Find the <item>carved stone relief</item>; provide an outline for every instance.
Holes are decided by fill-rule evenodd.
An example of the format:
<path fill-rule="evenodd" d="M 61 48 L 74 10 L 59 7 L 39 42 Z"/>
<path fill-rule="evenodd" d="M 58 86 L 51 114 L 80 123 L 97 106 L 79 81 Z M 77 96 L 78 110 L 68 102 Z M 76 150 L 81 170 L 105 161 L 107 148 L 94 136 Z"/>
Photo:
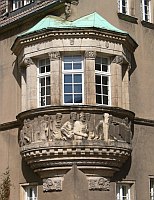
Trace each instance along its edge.
<path fill-rule="evenodd" d="M 58 51 L 56 52 L 52 52 L 48 53 L 49 56 L 51 60 L 58 60 L 60 57 L 60 52 Z"/>
<path fill-rule="evenodd" d="M 109 191 L 110 184 L 109 180 L 103 177 L 88 177 L 88 186 L 89 190 L 93 190 L 94 192 L 94 190 L 105 191 Z"/>
<path fill-rule="evenodd" d="M 96 52 L 94 51 L 86 51 L 85 53 L 85 57 L 88 59 L 95 59 L 96 57 Z"/>
<path fill-rule="evenodd" d="M 103 115 L 99 115 L 103 118 L 95 121 L 95 118 L 91 119 L 91 114 L 83 112 L 78 113 L 74 112 L 71 112 L 67 121 L 65 118 L 66 116 L 62 115 L 60 112 L 55 115 L 47 115 L 35 117 L 33 120 L 25 119 L 22 129 L 20 130 L 19 141 L 20 146 L 27 145 L 34 142 L 42 142 L 60 140 L 102 140 L 106 142 L 109 140 L 119 141 L 124 141 L 130 144 L 132 135 L 131 128 L 131 123 L 127 117 L 118 121 L 112 118 L 114 117 L 108 113 L 104 113 Z"/>
<path fill-rule="evenodd" d="M 63 177 L 57 177 L 55 178 L 51 178 L 43 179 L 43 191 L 46 192 L 58 191 L 62 191 L 62 187 Z"/>

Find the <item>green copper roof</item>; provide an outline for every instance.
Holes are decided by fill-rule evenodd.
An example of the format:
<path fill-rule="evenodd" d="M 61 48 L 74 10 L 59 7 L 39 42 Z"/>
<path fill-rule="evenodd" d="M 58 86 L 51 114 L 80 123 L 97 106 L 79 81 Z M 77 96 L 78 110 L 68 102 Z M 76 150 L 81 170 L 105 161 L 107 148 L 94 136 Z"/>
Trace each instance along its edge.
<path fill-rule="evenodd" d="M 48 16 L 44 18 L 34 26 L 32 28 L 25 32 L 18 36 L 20 36 L 25 35 L 31 33 L 41 31 L 47 29 L 66 29 L 85 28 L 90 28 L 95 27 L 93 28 L 98 28 L 111 31 L 122 33 L 127 33 L 117 28 L 112 25 L 106 20 L 101 16 L 97 13 L 95 12 L 93 13 L 88 15 L 80 18 L 76 20 L 72 21 L 65 20 L 59 17 L 53 16 Z"/>
<path fill-rule="evenodd" d="M 106 20 L 96 12 L 93 13 L 88 15 L 76 20 L 72 22 L 73 26 L 85 28 L 83 27 L 92 27 L 104 29 L 112 31 L 114 31 L 122 33 L 127 33 L 117 28 L 112 25 Z"/>

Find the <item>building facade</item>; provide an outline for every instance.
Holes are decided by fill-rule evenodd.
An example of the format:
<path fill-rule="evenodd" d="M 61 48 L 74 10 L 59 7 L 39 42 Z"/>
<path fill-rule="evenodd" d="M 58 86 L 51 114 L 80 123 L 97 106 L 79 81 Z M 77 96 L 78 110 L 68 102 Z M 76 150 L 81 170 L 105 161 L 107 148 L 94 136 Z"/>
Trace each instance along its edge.
<path fill-rule="evenodd" d="M 154 200 L 154 159 L 153 155 L 154 125 L 154 103 L 152 99 L 154 95 L 153 85 L 154 81 L 153 76 L 154 72 L 153 65 L 154 61 L 153 54 L 154 0 L 108 0 L 60 0 L 1 0 L 0 5 L 0 156 L 2 161 L 0 169 L 2 175 L 8 170 L 11 183 L 8 188 L 9 199 L 24 200 L 75 199 L 82 200 L 101 199 L 110 200 Z"/>

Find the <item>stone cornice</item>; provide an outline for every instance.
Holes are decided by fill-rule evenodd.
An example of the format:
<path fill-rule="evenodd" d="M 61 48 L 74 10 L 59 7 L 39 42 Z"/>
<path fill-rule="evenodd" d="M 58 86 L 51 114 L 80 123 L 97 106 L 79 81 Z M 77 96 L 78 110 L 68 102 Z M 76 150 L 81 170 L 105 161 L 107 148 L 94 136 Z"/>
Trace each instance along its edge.
<path fill-rule="evenodd" d="M 0 125 L 0 131 L 4 131 L 12 129 L 19 128 L 20 125 L 18 121 L 17 120 L 15 121 L 9 122 L 1 124 Z"/>
<path fill-rule="evenodd" d="M 73 112 L 86 111 L 88 110 L 89 113 L 93 113 L 95 111 L 96 113 L 100 113 L 104 112 L 104 113 L 106 112 L 110 114 L 115 114 L 120 117 L 128 116 L 131 120 L 133 120 L 135 115 L 134 113 L 128 110 L 123 109 L 118 107 L 100 106 L 86 105 L 75 106 L 71 105 L 73 106 L 49 106 L 47 107 L 34 109 L 26 111 L 23 112 L 16 116 L 18 121 L 22 121 L 26 118 L 32 118 L 38 115 L 42 115 L 49 114 L 53 112 L 56 113 L 61 113 L 59 112 L 66 113 Z"/>
<path fill-rule="evenodd" d="M 59 29 L 49 30 L 49 29 L 34 33 L 28 34 L 27 35 L 18 37 L 12 47 L 12 51 L 17 55 L 25 45 L 34 44 L 39 42 L 39 43 L 53 38 L 54 39 L 59 38 L 57 39 L 70 38 L 87 38 L 96 39 L 114 42 L 117 43 L 117 42 L 124 45 L 130 52 L 134 52 L 138 45 L 137 44 L 128 34 L 122 33 L 112 32 L 114 31 L 103 30 L 103 31 L 96 28 L 78 28 L 76 29 Z"/>
<path fill-rule="evenodd" d="M 134 120 L 134 124 L 143 125 L 147 126 L 151 126 L 154 127 L 154 120 L 151 120 L 143 118 L 135 117 Z"/>

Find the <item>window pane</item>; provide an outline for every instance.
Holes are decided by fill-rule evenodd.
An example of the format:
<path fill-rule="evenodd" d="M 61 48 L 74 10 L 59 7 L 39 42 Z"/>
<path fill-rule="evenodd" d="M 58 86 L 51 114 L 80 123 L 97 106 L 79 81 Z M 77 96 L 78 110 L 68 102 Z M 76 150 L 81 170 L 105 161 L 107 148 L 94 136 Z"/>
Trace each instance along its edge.
<path fill-rule="evenodd" d="M 70 63 L 64 63 L 64 70 L 72 70 L 72 64 Z"/>
<path fill-rule="evenodd" d="M 74 93 L 82 93 L 82 85 L 81 84 L 78 84 L 74 85 Z"/>
<path fill-rule="evenodd" d="M 47 65 L 46 68 L 46 72 L 50 72 L 50 65 Z"/>
<path fill-rule="evenodd" d="M 46 89 L 46 95 L 50 95 L 50 86 L 47 86 Z"/>
<path fill-rule="evenodd" d="M 108 96 L 103 96 L 103 104 L 108 105 Z"/>
<path fill-rule="evenodd" d="M 44 96 L 45 94 L 45 87 L 42 87 L 41 90 L 41 96 Z"/>
<path fill-rule="evenodd" d="M 45 59 L 41 60 L 39 60 L 39 66 L 45 66 Z"/>
<path fill-rule="evenodd" d="M 107 72 L 108 70 L 108 66 L 106 65 L 102 65 L 102 71 Z"/>
<path fill-rule="evenodd" d="M 82 75 L 80 74 L 74 74 L 74 83 L 82 83 Z"/>
<path fill-rule="evenodd" d="M 46 65 L 50 65 L 50 59 L 48 57 L 46 60 Z"/>
<path fill-rule="evenodd" d="M 101 61 L 101 57 L 96 57 L 96 63 L 99 63 L 100 65 Z"/>
<path fill-rule="evenodd" d="M 72 89 L 72 84 L 68 84 L 66 85 L 65 83 L 64 88 L 64 93 L 72 93 L 73 92 Z"/>
<path fill-rule="evenodd" d="M 103 94 L 109 95 L 108 94 L 108 86 L 103 86 Z"/>
<path fill-rule="evenodd" d="M 64 75 L 64 83 L 72 83 L 72 75 L 70 74 L 71 75 L 66 74 L 68 75 Z"/>
<path fill-rule="evenodd" d="M 97 94 L 101 94 L 101 85 L 96 85 L 96 92 Z"/>
<path fill-rule="evenodd" d="M 45 73 L 45 67 L 41 67 L 40 69 L 40 73 Z"/>
<path fill-rule="evenodd" d="M 79 54 L 79 56 L 73 56 L 73 57 L 72 61 L 75 62 L 81 62 L 82 60 L 82 58 Z"/>
<path fill-rule="evenodd" d="M 74 63 L 73 65 L 73 69 L 76 70 L 77 69 L 81 69 L 82 67 L 81 63 Z"/>
<path fill-rule="evenodd" d="M 45 78 L 41 78 L 41 86 L 45 86 Z"/>
<path fill-rule="evenodd" d="M 95 70 L 101 71 L 101 64 L 95 64 Z"/>
<path fill-rule="evenodd" d="M 41 97 L 41 106 L 45 106 L 45 97 Z"/>
<path fill-rule="evenodd" d="M 108 59 L 106 58 L 102 58 L 102 64 L 106 64 L 107 66 L 108 62 Z"/>
<path fill-rule="evenodd" d="M 71 62 L 72 60 L 72 56 L 64 56 L 64 62 Z"/>
<path fill-rule="evenodd" d="M 102 104 L 102 102 L 101 95 L 96 95 L 96 103 L 101 104 Z"/>
<path fill-rule="evenodd" d="M 74 103 L 82 103 L 82 94 L 75 94 L 74 97 Z"/>
<path fill-rule="evenodd" d="M 96 75 L 95 77 L 96 81 L 95 79 L 96 83 L 97 84 L 101 84 L 101 76 Z"/>
<path fill-rule="evenodd" d="M 65 94 L 64 97 L 64 103 L 73 103 L 73 99 L 72 94 Z"/>
<path fill-rule="evenodd" d="M 46 99 L 46 105 L 50 105 L 51 104 L 51 100 L 50 96 L 47 96 Z"/>
<path fill-rule="evenodd" d="M 46 77 L 46 85 L 50 85 L 50 77 Z"/>
<path fill-rule="evenodd" d="M 102 84 L 104 85 L 108 85 L 108 77 L 102 76 Z"/>

